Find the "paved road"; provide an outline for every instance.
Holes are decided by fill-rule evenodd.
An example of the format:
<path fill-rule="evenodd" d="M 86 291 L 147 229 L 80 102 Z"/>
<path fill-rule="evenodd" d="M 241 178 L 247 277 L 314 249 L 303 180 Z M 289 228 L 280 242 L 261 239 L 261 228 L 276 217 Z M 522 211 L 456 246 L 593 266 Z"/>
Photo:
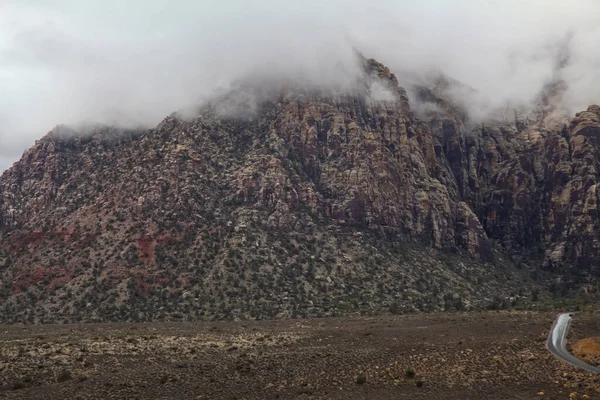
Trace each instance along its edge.
<path fill-rule="evenodd" d="M 572 318 L 572 313 L 560 313 L 558 316 L 550 332 L 546 343 L 546 347 L 550 352 L 563 361 L 571 365 L 593 373 L 600 373 L 600 368 L 595 367 L 590 365 L 575 357 L 566 350 L 566 337 Z"/>

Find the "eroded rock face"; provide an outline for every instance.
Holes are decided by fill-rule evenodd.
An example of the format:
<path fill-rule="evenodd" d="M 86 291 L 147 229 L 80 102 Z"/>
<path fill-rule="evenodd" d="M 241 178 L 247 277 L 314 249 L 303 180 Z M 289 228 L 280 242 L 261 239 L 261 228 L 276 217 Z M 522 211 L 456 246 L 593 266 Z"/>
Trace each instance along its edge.
<path fill-rule="evenodd" d="M 366 228 L 384 230 L 390 237 L 404 239 L 418 238 L 438 249 L 452 249 L 459 246 L 474 256 L 489 257 L 490 246 L 477 218 L 467 217 L 451 173 L 444 165 L 444 155 L 435 149 L 433 136 L 427 126 L 413 117 L 404 90 L 398 87 L 396 79 L 381 65 L 372 61 L 369 65 L 384 81 L 394 97 L 392 101 L 374 101 L 366 91 L 357 96 L 299 96 L 294 93 L 283 96 L 272 108 L 273 117 L 264 123 L 268 153 L 236 173 L 236 200 L 243 204 L 270 207 L 275 210 L 272 220 L 281 225 L 294 224 L 286 217 L 294 207 L 307 207 L 312 213 L 325 216 L 344 224 L 358 224 Z M 474 240 L 462 240 L 456 232 L 458 226 L 464 224 L 467 219 Z"/>
<path fill-rule="evenodd" d="M 60 315 L 63 320 L 146 319 L 166 318 L 178 313 L 190 317 L 242 317 L 316 315 L 343 309 L 380 308 L 395 304 L 395 309 L 437 309 L 482 305 L 497 296 L 507 296 L 519 286 L 531 288 L 501 262 L 489 263 L 496 247 L 554 271 L 585 270 L 598 262 L 597 169 L 600 108 L 594 105 L 558 130 L 533 117 L 471 125 L 464 110 L 432 92 L 420 92 L 425 100 L 439 105 L 424 121 L 413 115 L 406 92 L 387 68 L 373 60 L 363 60 L 366 75 L 350 90 L 308 90 L 291 85 L 268 95 L 258 103 L 244 104 L 232 94 L 201 110 L 197 117 L 187 120 L 173 114 L 152 130 L 126 132 L 97 127 L 82 134 L 59 126 L 25 153 L 22 159 L 0 177 L 0 274 L 5 305 L 0 317 L 6 320 L 16 308 L 26 313 L 23 320 L 47 320 L 47 315 Z M 541 116 L 544 121 L 552 114 L 546 104 Z M 449 265 L 444 254 L 457 254 Z M 407 242 L 421 250 L 408 250 Z"/>
<path fill-rule="evenodd" d="M 593 105 L 570 121 L 559 117 L 560 113 L 552 108 L 548 98 L 556 97 L 556 87 L 531 117 L 523 118 L 516 115 L 514 122 L 493 121 L 475 126 L 469 131 L 464 125 L 464 120 L 441 99 L 429 96 L 429 100 L 446 107 L 445 111 L 431 117 L 430 126 L 446 157 L 448 165 L 454 176 L 460 196 L 473 210 L 482 224 L 488 237 L 513 252 L 527 254 L 532 265 L 538 262 L 534 253 L 543 253 L 541 264 L 552 271 L 597 275 L 596 266 L 600 260 L 598 250 L 598 212 L 597 203 L 599 116 L 600 107 Z"/>
<path fill-rule="evenodd" d="M 600 129 L 598 107 L 593 106 L 580 114 L 559 131 L 547 130 L 535 131 L 533 127 L 520 132 L 521 147 L 511 147 L 517 149 L 516 154 L 508 158 L 502 157 L 500 167 L 492 173 L 491 183 L 484 195 L 485 214 L 479 214 L 490 237 L 504 241 L 506 246 L 514 245 L 524 248 L 539 245 L 545 252 L 543 264 L 551 270 L 573 268 L 573 272 L 591 271 L 599 261 L 598 242 L 598 226 L 596 185 L 598 181 L 598 136 Z"/>
<path fill-rule="evenodd" d="M 600 138 L 600 106 L 590 106 L 587 111 L 579 113 L 563 133 L 564 137 L 554 139 L 559 143 L 552 149 L 548 149 L 547 159 L 551 157 L 554 162 L 550 164 L 548 174 L 551 179 L 548 183 L 548 190 L 551 194 L 549 201 L 545 238 L 549 245 L 546 255 L 545 263 L 550 266 L 559 266 L 572 263 L 581 271 L 589 271 L 597 276 L 600 257 L 599 237 L 598 202 L 597 186 L 598 182 Z"/>
<path fill-rule="evenodd" d="M 531 265 L 540 264 L 553 272 L 587 276 L 586 280 L 593 279 L 600 271 L 595 269 L 599 261 L 598 245 L 596 184 L 598 179 L 598 114 L 600 107 L 593 105 L 570 121 L 559 101 L 567 86 L 564 81 L 549 82 L 540 95 L 537 107 L 529 115 L 516 111 L 502 112 L 485 122 L 472 126 L 465 111 L 450 100 L 444 93 L 450 84 L 443 78 L 439 78 L 429 87 L 419 87 L 414 91 L 422 103 L 433 105 L 425 108 L 425 116 L 452 173 L 460 196 L 476 214 L 489 238 L 514 254 L 520 254 Z"/>

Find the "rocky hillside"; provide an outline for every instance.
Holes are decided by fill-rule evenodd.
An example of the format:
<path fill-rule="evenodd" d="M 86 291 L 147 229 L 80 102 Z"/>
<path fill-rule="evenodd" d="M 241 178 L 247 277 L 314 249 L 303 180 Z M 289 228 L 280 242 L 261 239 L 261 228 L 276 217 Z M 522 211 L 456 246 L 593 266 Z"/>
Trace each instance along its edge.
<path fill-rule="evenodd" d="M 222 318 L 260 318 L 331 315 L 346 312 L 389 310 L 399 312 L 495 307 L 532 300 L 551 281 L 555 292 L 585 285 L 587 291 L 594 288 L 598 257 L 597 152 L 600 145 L 600 107 L 593 106 L 563 126 L 553 117 L 552 92 L 541 101 L 536 115 L 473 125 L 464 111 L 445 98 L 443 86 L 417 88 L 418 102 L 436 105 L 420 119 L 413 113 L 405 90 L 387 68 L 373 60 L 363 60 L 365 74 L 352 88 L 306 89 L 289 83 L 268 91 L 253 85 L 242 86 L 202 108 L 193 119 L 172 114 L 152 130 L 128 131 L 99 127 L 76 131 L 60 125 L 40 140 L 0 177 L 0 321 L 81 321 Z M 557 278 L 549 281 L 539 277 L 546 273 Z"/>

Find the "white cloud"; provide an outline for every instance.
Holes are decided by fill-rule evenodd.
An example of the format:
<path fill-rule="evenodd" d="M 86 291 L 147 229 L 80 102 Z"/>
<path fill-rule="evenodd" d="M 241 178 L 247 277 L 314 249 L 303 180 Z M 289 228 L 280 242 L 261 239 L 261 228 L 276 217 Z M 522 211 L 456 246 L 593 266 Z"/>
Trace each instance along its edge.
<path fill-rule="evenodd" d="M 154 125 L 170 112 L 197 102 L 241 76 L 256 73 L 266 76 L 303 76 L 317 84 L 342 79 L 353 73 L 352 46 L 388 65 L 403 83 L 418 73 L 441 71 L 477 89 L 490 105 L 530 101 L 545 82 L 553 76 L 560 43 L 569 35 L 569 64 L 560 72 L 570 85 L 566 100 L 574 112 L 600 99 L 600 54 L 596 50 L 600 37 L 597 18 L 600 13 L 600 3 L 594 0 L 564 1 L 447 1 L 443 0 L 405 1 L 381 1 L 374 7 L 363 1 L 349 0 L 287 2 L 271 0 L 242 1 L 106 0 L 99 2 L 75 0 L 3 0 L 0 10 L 0 170 L 17 159 L 22 151 L 58 123 L 97 122 Z"/>

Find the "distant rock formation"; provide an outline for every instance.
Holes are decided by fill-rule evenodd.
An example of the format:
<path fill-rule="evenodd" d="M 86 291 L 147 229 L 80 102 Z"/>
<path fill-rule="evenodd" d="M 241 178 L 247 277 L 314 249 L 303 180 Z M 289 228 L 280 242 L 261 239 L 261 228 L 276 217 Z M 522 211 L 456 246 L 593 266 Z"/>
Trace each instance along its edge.
<path fill-rule="evenodd" d="M 150 320 L 184 318 L 253 318 L 335 314 L 342 312 L 389 309 L 401 311 L 461 309 L 524 299 L 546 282 L 532 282 L 527 275 L 542 268 L 575 288 L 577 284 L 595 285 L 600 258 L 597 184 L 600 137 L 600 106 L 591 106 L 569 122 L 555 106 L 561 85 L 548 86 L 535 113 L 525 117 L 518 113 L 482 123 L 469 121 L 466 109 L 445 95 L 449 80 L 417 89 L 419 103 L 431 105 L 420 119 L 411 109 L 407 94 L 390 70 L 375 60 L 361 59 L 365 73 L 350 90 L 311 90 L 290 84 L 260 96 L 236 96 L 236 91 L 210 103 L 189 120 L 174 114 L 149 131 L 126 131 L 98 126 L 81 133 L 60 125 L 39 141 L 0 177 L 0 277 L 0 320 L 52 321 Z"/>

